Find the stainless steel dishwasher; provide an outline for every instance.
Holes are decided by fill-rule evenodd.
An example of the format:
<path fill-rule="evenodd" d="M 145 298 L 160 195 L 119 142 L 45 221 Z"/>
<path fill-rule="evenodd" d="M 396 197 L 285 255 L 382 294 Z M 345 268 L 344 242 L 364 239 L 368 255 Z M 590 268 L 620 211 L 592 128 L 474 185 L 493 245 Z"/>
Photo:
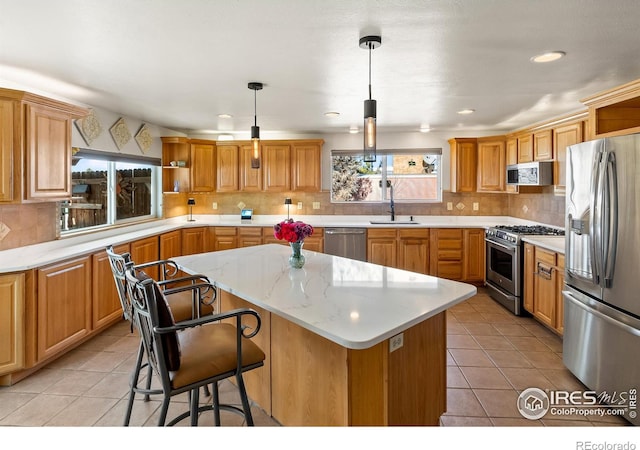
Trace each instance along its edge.
<path fill-rule="evenodd" d="M 366 253 L 367 245 L 367 233 L 366 228 L 325 228 L 324 233 L 324 253 L 353 259 L 362 261 L 366 261 L 367 257 Z"/>

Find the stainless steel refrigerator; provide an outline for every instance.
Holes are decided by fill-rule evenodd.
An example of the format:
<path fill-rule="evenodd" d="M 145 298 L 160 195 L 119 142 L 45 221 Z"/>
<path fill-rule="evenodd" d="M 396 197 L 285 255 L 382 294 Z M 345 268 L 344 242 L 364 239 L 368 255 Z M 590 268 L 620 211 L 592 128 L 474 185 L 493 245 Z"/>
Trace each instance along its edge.
<path fill-rule="evenodd" d="M 609 403 L 617 407 L 625 402 L 621 397 L 633 395 L 640 386 L 640 134 L 594 140 L 568 147 L 567 152 L 565 285 L 563 290 L 564 313 L 563 359 L 565 364 L 589 389 L 605 396 L 611 395 Z M 624 418 L 640 426 L 636 411 L 631 403 Z"/>

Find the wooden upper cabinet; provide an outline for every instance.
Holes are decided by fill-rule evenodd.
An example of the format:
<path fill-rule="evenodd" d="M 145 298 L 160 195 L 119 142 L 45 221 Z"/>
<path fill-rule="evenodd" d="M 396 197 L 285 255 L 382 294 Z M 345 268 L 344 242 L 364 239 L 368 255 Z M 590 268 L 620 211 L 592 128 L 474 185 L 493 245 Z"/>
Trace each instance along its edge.
<path fill-rule="evenodd" d="M 555 158 L 553 179 L 556 186 L 566 186 L 566 147 L 579 143 L 583 141 L 583 125 L 582 121 L 558 127 L 553 130 L 553 140 L 555 148 L 556 158 Z"/>
<path fill-rule="evenodd" d="M 504 140 L 488 140 L 478 139 L 478 158 L 477 191 L 503 192 L 505 190 L 506 166 L 506 152 Z"/>
<path fill-rule="evenodd" d="M 256 169 L 251 167 L 251 159 L 253 148 L 251 144 L 245 144 L 240 146 L 239 179 L 239 190 L 246 192 L 257 192 L 262 190 L 263 186 L 263 179 L 262 175 L 263 171 L 262 167 Z"/>
<path fill-rule="evenodd" d="M 269 143 L 262 146 L 263 186 L 263 190 L 269 192 L 282 192 L 291 190 L 291 148 L 289 144 L 273 144 Z"/>
<path fill-rule="evenodd" d="M 216 185 L 216 147 L 215 143 L 208 141 L 204 141 L 190 140 L 190 147 L 191 164 L 190 171 L 191 192 L 214 192 Z"/>
<path fill-rule="evenodd" d="M 163 192 L 190 192 L 190 146 L 188 138 L 173 136 L 161 138 L 162 142 L 162 188 Z M 183 165 L 178 165 L 178 161 L 185 164 Z"/>
<path fill-rule="evenodd" d="M 56 201 L 71 197 L 71 125 L 73 119 L 87 115 L 89 110 L 25 92 L 6 89 L 0 89 L 0 130 L 2 131 L 0 139 L 0 201 L 18 203 L 24 201 Z"/>
<path fill-rule="evenodd" d="M 518 163 L 524 163 L 533 161 L 533 138 L 532 134 L 525 134 L 517 137 L 518 157 Z"/>
<path fill-rule="evenodd" d="M 216 159 L 217 163 L 217 177 L 216 192 L 234 192 L 239 190 L 239 173 L 238 169 L 239 163 L 239 145 L 221 145 L 217 147 L 217 155 Z"/>
<path fill-rule="evenodd" d="M 506 166 L 512 165 L 518 163 L 518 144 L 517 139 L 515 137 L 506 139 Z M 504 186 L 507 193 L 519 193 L 518 185 L 508 185 L 508 184 Z"/>
<path fill-rule="evenodd" d="M 450 166 L 451 170 L 450 189 L 451 192 L 475 192 L 477 184 L 477 140 L 474 138 L 455 138 L 449 140 L 451 157 L 451 162 Z"/>
<path fill-rule="evenodd" d="M 534 160 L 537 161 L 545 161 L 554 159 L 553 146 L 553 137 L 552 130 L 548 130 L 538 131 L 534 133 L 533 138 Z"/>
<path fill-rule="evenodd" d="M 319 192 L 321 189 L 321 154 L 323 141 L 310 141 L 303 143 L 296 143 L 292 144 L 291 155 L 292 172 L 291 189 L 292 191 Z"/>

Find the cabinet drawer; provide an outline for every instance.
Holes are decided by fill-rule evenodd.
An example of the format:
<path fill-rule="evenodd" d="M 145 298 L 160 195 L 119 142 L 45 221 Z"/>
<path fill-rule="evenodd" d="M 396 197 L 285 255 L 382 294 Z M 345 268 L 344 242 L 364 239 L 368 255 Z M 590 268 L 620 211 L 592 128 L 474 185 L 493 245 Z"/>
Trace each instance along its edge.
<path fill-rule="evenodd" d="M 214 232 L 215 236 L 236 236 L 236 227 L 215 227 Z"/>
<path fill-rule="evenodd" d="M 448 261 L 442 261 L 437 263 L 437 271 L 436 276 L 443 278 L 454 280 L 458 280 L 462 278 L 462 266 L 460 262 Z"/>
<path fill-rule="evenodd" d="M 556 253 L 545 250 L 538 247 L 537 246 L 535 256 L 537 261 L 541 262 L 554 266 L 556 263 Z"/>
<path fill-rule="evenodd" d="M 240 236 L 245 237 L 249 236 L 254 237 L 261 237 L 262 235 L 262 228 L 254 227 L 239 227 L 238 230 Z"/>
<path fill-rule="evenodd" d="M 367 234 L 369 239 L 370 238 L 391 238 L 395 239 L 396 235 L 396 229 L 368 229 Z"/>
<path fill-rule="evenodd" d="M 437 233 L 438 240 L 462 240 L 462 229 L 439 229 L 438 228 Z"/>
<path fill-rule="evenodd" d="M 438 249 L 437 256 L 438 254 L 438 260 L 441 261 L 461 261 L 462 259 L 462 251 L 453 249 L 451 250 L 446 250 Z"/>
<path fill-rule="evenodd" d="M 408 238 L 429 239 L 429 229 L 425 228 L 420 229 L 402 229 L 398 230 L 399 238 L 401 239 Z"/>

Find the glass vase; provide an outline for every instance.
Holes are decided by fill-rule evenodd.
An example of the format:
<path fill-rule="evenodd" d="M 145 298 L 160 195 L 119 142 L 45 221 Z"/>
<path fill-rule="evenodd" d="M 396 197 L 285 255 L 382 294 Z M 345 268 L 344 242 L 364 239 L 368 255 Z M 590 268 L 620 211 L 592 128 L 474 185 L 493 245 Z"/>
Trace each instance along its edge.
<path fill-rule="evenodd" d="M 304 241 L 300 241 L 298 242 L 290 242 L 290 246 L 292 250 L 292 254 L 289 258 L 289 265 L 293 268 L 302 268 L 305 263 L 305 258 L 301 252 Z"/>

